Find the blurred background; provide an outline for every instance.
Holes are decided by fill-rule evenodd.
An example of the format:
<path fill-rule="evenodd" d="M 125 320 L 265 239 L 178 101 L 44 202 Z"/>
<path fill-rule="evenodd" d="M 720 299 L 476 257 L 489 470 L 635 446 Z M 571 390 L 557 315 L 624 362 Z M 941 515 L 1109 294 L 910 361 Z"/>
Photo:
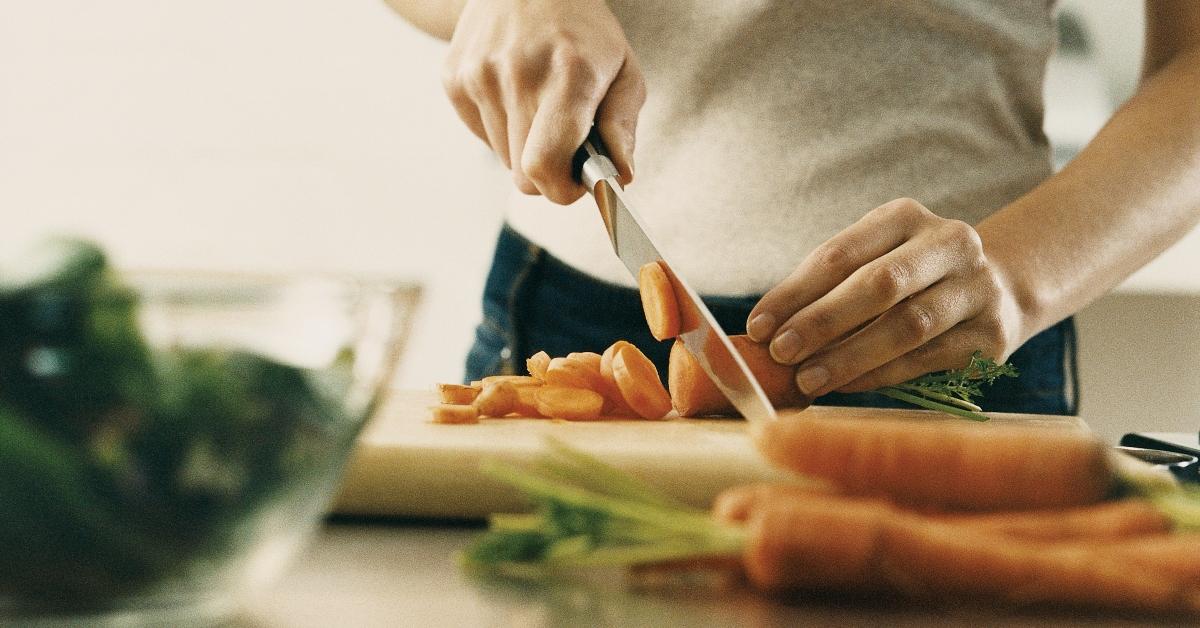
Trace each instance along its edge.
<path fill-rule="evenodd" d="M 453 114 L 440 89 L 439 71 L 445 46 L 407 26 L 380 1 L 338 2 L 308 0 L 182 3 L 148 0 L 4 2 L 0 27 L 0 251 L 38 233 L 69 232 L 99 239 L 125 268 L 254 271 L 333 271 L 412 279 L 427 289 L 397 381 L 403 387 L 425 387 L 436 381 L 457 381 L 479 312 L 478 301 L 509 178 Z M 1129 429 L 1193 431 L 1200 427 L 1200 378 L 1191 366 L 1200 359 L 1200 231 L 1194 233 L 1080 315 L 1083 417 L 1104 437 L 1113 440 Z M 1137 85 L 1142 31 L 1141 1 L 1060 3 L 1061 48 L 1049 68 L 1046 127 L 1060 164 L 1070 159 Z"/>

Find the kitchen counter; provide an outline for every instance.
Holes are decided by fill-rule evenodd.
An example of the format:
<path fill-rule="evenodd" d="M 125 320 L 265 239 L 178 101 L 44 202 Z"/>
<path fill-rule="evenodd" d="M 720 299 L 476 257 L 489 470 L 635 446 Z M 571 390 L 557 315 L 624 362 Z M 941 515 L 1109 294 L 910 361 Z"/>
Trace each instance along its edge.
<path fill-rule="evenodd" d="M 253 600 L 231 626 L 239 628 L 275 628 L 409 626 L 465 627 L 640 626 L 734 627 L 797 626 L 924 626 L 949 625 L 1030 626 L 1104 626 L 1169 625 L 1160 620 L 1145 623 L 1134 618 L 1066 611 L 1022 612 L 960 604 L 922 605 L 907 602 L 820 597 L 791 600 L 772 599 L 737 586 L 717 586 L 710 582 L 678 583 L 653 589 L 637 589 L 616 576 L 569 583 L 516 582 L 497 578 L 471 578 L 453 563 L 453 555 L 479 533 L 480 527 L 432 521 L 338 519 L 326 524 L 315 541 L 276 586 Z"/>

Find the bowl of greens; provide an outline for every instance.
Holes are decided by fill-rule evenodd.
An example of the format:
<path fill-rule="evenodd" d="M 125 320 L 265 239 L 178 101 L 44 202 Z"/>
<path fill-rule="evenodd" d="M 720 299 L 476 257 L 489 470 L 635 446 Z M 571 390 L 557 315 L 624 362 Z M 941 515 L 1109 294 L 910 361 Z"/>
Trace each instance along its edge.
<path fill-rule="evenodd" d="M 110 267 L 101 248 L 85 241 L 57 238 L 0 261 L 0 620 L 89 625 L 206 623 L 230 614 L 249 593 L 270 582 L 322 521 L 360 429 L 378 403 L 400 351 L 418 291 L 413 285 L 315 276 L 256 276 L 168 273 L 119 274 Z"/>

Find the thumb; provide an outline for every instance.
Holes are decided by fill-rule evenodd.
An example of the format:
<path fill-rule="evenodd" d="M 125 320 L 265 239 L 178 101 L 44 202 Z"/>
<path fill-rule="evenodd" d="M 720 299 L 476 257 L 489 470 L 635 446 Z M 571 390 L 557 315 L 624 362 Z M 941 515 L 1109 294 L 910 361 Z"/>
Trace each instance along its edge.
<path fill-rule="evenodd" d="M 642 73 L 631 53 L 628 53 L 623 65 L 597 108 L 596 119 L 597 126 L 618 171 L 622 184 L 629 184 L 633 178 L 633 154 L 638 116 L 646 97 L 646 89 Z"/>

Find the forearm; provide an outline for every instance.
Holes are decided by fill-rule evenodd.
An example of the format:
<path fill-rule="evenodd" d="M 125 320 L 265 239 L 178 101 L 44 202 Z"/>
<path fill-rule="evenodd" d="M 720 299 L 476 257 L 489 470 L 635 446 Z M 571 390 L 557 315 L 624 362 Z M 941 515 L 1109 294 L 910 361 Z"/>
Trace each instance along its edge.
<path fill-rule="evenodd" d="M 435 37 L 448 41 L 451 37 L 466 0 L 385 0 L 388 5 L 411 24 L 423 31 Z"/>
<path fill-rule="evenodd" d="M 1025 320 L 1024 339 L 1077 311 L 1112 288 L 1172 244 L 1200 220 L 1200 45 L 1179 53 L 1149 79 L 1085 149 L 1065 169 L 977 226 L 987 254 L 1003 271 L 1017 295 Z"/>

